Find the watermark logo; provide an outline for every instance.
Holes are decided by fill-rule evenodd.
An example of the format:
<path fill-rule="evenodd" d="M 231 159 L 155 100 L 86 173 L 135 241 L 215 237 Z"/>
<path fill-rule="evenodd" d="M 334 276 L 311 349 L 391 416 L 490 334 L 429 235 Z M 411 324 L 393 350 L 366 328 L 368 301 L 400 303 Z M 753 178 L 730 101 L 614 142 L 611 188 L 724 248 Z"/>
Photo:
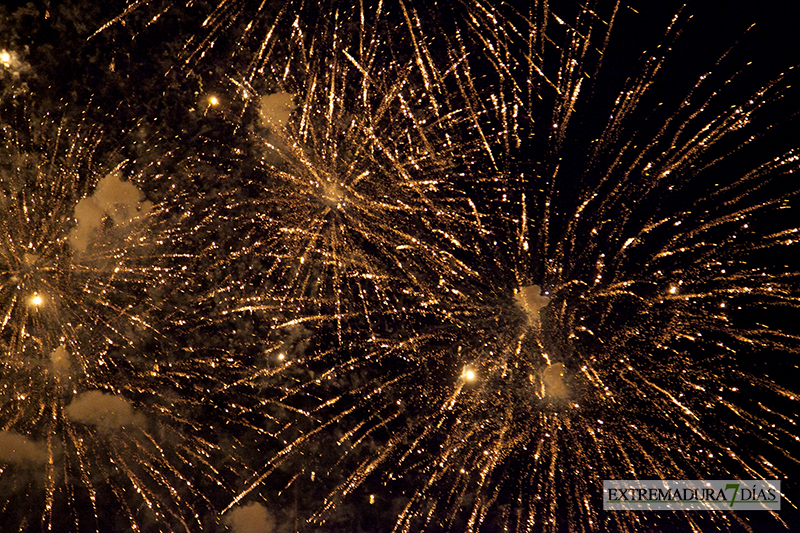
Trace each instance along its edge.
<path fill-rule="evenodd" d="M 780 510 L 781 497 L 780 480 L 605 480 L 603 484 L 603 510 L 733 510 L 737 511 L 754 510 Z"/>

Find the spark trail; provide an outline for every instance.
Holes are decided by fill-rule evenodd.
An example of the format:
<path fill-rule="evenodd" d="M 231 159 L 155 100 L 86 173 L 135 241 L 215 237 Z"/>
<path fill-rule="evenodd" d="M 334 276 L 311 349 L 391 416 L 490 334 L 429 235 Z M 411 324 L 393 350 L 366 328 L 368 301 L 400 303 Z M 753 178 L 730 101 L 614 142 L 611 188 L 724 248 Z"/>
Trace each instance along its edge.
<path fill-rule="evenodd" d="M 769 116 L 792 96 L 792 69 L 754 88 L 724 57 L 678 96 L 659 93 L 687 18 L 680 13 L 624 84 L 601 87 L 622 13 L 618 2 L 502 4 L 474 0 L 432 10 L 417 1 L 315 6 L 290 1 L 275 11 L 238 1 L 220 3 L 188 50 L 188 62 L 206 60 L 229 29 L 245 28 L 232 39 L 235 57 L 246 58 L 234 78 L 238 97 L 256 113 L 241 113 L 253 152 L 242 159 L 243 182 L 204 218 L 210 229 L 218 212 L 235 230 L 225 238 L 226 257 L 213 264 L 222 280 L 204 296 L 220 315 L 267 326 L 262 362 L 244 361 L 220 388 L 222 396 L 238 399 L 231 420 L 269 428 L 270 436 L 286 443 L 232 502 L 238 504 L 290 471 L 288 485 L 329 494 L 312 520 L 335 522 L 346 498 L 403 503 L 390 518 L 395 531 L 564 531 L 729 529 L 755 519 L 733 514 L 695 516 L 602 514 L 598 491 L 604 479 L 776 478 L 796 467 L 798 397 L 788 376 L 797 376 L 798 335 L 779 316 L 797 316 L 800 274 L 788 257 L 797 251 L 798 150 L 776 151 L 767 141 L 778 127 Z"/>
<path fill-rule="evenodd" d="M 223 488 L 222 475 L 232 467 L 212 466 L 211 460 L 221 449 L 200 431 L 209 427 L 187 418 L 195 408 L 195 400 L 180 383 L 189 374 L 201 380 L 199 366 L 163 348 L 162 329 L 174 319 L 158 292 L 176 281 L 177 262 L 164 242 L 170 240 L 170 205 L 153 206 L 136 186 L 129 162 L 109 167 L 98 152 L 100 132 L 85 122 L 73 125 L 29 118 L 25 109 L 13 125 L 4 125 L 0 177 L 0 341 L 3 356 L 0 368 L 0 495 L 0 521 L 10 530 L 94 531 L 122 527 L 138 532 L 157 523 L 157 531 L 196 531 L 203 527 L 200 516 L 210 513 L 209 493 L 199 491 L 195 484 L 204 479 Z"/>
<path fill-rule="evenodd" d="M 498 526 L 514 530 L 633 529 L 637 518 L 625 515 L 601 516 L 594 489 L 605 479 L 776 477 L 795 464 L 797 397 L 785 380 L 771 378 L 798 353 L 797 337 L 779 323 L 752 318 L 797 308 L 798 272 L 777 262 L 797 243 L 796 187 L 787 186 L 799 163 L 796 151 L 773 155 L 731 174 L 727 162 L 741 162 L 760 138 L 759 115 L 786 92 L 789 82 L 783 75 L 755 90 L 742 102 L 729 102 L 725 89 L 739 81 L 735 74 L 714 88 L 705 75 L 659 124 L 639 128 L 650 112 L 652 86 L 656 86 L 681 21 L 665 35 L 665 44 L 646 56 L 608 111 L 609 121 L 590 136 L 571 125 L 591 102 L 590 81 L 599 74 L 616 11 L 582 8 L 570 23 L 546 9 L 523 15 L 475 2 L 468 5 L 457 32 L 434 15 L 404 4 L 394 14 L 405 23 L 364 40 L 388 56 L 395 67 L 411 65 L 425 94 L 448 95 L 427 104 L 443 116 L 464 117 L 425 137 L 467 134 L 471 159 L 446 177 L 448 194 L 471 206 L 440 220 L 466 220 L 435 246 L 436 253 L 410 247 L 417 257 L 452 257 L 460 268 L 427 268 L 439 282 L 423 288 L 425 306 L 396 304 L 390 336 L 353 328 L 339 336 L 339 349 L 323 343 L 286 366 L 287 385 L 278 388 L 280 403 L 293 403 L 310 416 L 285 434 L 299 434 L 252 485 L 266 480 L 293 454 L 316 452 L 321 466 L 333 462 L 322 449 L 340 453 L 336 465 L 352 464 L 351 474 L 338 483 L 340 465 L 330 470 L 329 495 L 317 518 L 330 518 L 346 496 L 370 490 L 386 500 L 403 493 L 406 504 L 397 516 L 395 530 L 476 530 Z M 336 61 L 341 30 L 317 34 L 328 57 L 325 68 L 309 66 L 305 80 L 346 74 L 353 62 Z M 330 90 L 334 102 L 306 100 L 289 124 L 298 129 L 327 108 L 351 109 L 341 91 Z M 332 161 L 366 142 L 339 143 L 331 121 L 321 145 Z M 683 527 L 731 527 L 743 517 L 680 517 Z M 380 316 L 380 308 L 353 291 L 332 291 L 370 316 Z M 394 216 L 395 225 L 411 236 L 419 213 L 412 208 Z M 254 373 L 258 388 L 280 383 L 281 370 Z M 309 239 L 298 238 L 296 256 L 327 250 Z M 395 128 L 375 132 L 369 144 L 397 139 Z M 738 444 L 746 434 L 763 455 L 755 457 Z M 322 323 L 335 314 L 306 315 L 293 315 Z M 675 517 L 656 517 L 649 528 L 673 522 Z M 297 367 L 308 369 L 311 377 L 298 383 Z M 378 118 L 370 108 L 361 110 L 360 120 Z M 318 283 L 329 283 L 338 276 L 322 273 Z M 303 96 L 303 88 L 279 88 Z M 476 77 L 490 63 L 494 71 Z M 768 370 L 752 362 L 765 358 Z M 748 398 L 763 398 L 756 408 Z"/>

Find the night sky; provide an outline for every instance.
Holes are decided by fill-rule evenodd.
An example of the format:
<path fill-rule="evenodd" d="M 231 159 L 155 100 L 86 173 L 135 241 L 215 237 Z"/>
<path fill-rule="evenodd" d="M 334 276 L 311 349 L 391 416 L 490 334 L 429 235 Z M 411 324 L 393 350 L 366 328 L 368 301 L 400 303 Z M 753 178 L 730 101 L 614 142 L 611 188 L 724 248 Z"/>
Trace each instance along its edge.
<path fill-rule="evenodd" d="M 0 531 L 116 532 L 665 531 L 794 531 L 798 527 L 800 302 L 799 127 L 800 6 L 790 2 L 704 1 L 675 2 L 473 1 L 439 5 L 414 0 L 375 2 L 115 2 L 19 2 L 0 5 L 0 481 Z M 603 479 L 780 479 L 784 498 L 781 512 L 603 512 Z"/>

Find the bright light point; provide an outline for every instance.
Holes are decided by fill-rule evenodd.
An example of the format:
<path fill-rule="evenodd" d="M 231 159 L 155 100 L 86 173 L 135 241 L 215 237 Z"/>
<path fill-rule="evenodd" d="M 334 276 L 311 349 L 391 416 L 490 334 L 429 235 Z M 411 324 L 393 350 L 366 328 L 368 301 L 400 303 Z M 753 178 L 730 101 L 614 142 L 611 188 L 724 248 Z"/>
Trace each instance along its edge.
<path fill-rule="evenodd" d="M 285 354 L 281 353 L 278 355 L 278 359 L 282 361 L 285 359 Z"/>
<path fill-rule="evenodd" d="M 669 293 L 672 294 L 676 294 L 678 290 L 678 287 L 676 286 L 671 286 L 669 290 Z"/>
<path fill-rule="evenodd" d="M 42 297 L 37 294 L 31 298 L 31 303 L 36 306 L 42 305 L 43 301 Z"/>
<path fill-rule="evenodd" d="M 370 494 L 369 498 L 369 502 L 370 504 L 374 504 L 375 502 L 375 496 L 374 494 Z"/>
<path fill-rule="evenodd" d="M 468 369 L 464 371 L 463 376 L 466 381 L 473 381 L 476 379 L 476 375 L 474 371 Z"/>
<path fill-rule="evenodd" d="M 208 101 L 210 105 L 215 106 L 219 104 L 219 101 L 217 97 L 213 96 L 211 96 Z"/>
<path fill-rule="evenodd" d="M 0 51 L 0 63 L 2 63 L 5 67 L 9 67 L 11 63 L 11 56 L 9 52 L 5 50 L 1 50 L 3 51 Z"/>

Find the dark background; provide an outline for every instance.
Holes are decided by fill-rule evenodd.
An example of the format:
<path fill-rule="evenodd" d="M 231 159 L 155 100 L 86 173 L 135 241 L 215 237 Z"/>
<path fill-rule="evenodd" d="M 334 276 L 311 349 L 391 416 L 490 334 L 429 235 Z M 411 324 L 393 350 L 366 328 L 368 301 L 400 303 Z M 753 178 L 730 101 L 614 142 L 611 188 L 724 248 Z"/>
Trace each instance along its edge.
<path fill-rule="evenodd" d="M 35 115 L 64 115 L 78 121 L 84 119 L 99 123 L 106 132 L 102 148 L 141 162 L 168 154 L 167 163 L 194 158 L 233 174 L 237 142 L 232 121 L 207 106 L 208 95 L 217 94 L 224 100 L 229 86 L 227 79 L 246 67 L 230 55 L 234 45 L 223 36 L 203 60 L 186 64 L 176 59 L 184 56 L 188 41 L 202 33 L 201 22 L 214 3 L 198 2 L 189 8 L 179 3 L 150 3 L 96 35 L 96 30 L 125 10 L 124 2 L 73 1 L 69 2 L 19 2 L 0 5 L 0 47 L 16 51 L 31 69 L 14 78 L 5 73 L 0 88 L 0 120 L 11 121 L 21 104 Z M 752 62 L 724 102 L 737 102 L 766 82 L 800 62 L 800 2 L 705 1 L 659 2 L 631 0 L 620 8 L 601 72 L 593 84 L 596 105 L 581 116 L 588 132 L 597 127 L 629 76 L 635 72 L 644 50 L 652 49 L 661 42 L 672 17 L 681 10 L 682 35 L 678 37 L 663 70 L 658 75 L 652 98 L 666 104 L 678 102 L 702 74 L 710 70 L 722 81 L 747 63 Z M 360 492 L 342 507 L 332 526 L 337 531 L 388 531 L 397 510 L 388 502 L 378 507 L 359 504 L 366 495 Z M 800 106 L 790 97 L 771 108 L 760 120 L 775 127 L 762 146 L 776 154 L 798 145 L 798 120 L 791 118 Z M 299 499 L 301 516 L 320 495 L 303 493 L 285 498 L 284 520 L 293 514 L 292 505 Z M 797 462 L 788 461 L 784 490 L 794 500 L 800 499 Z M 797 390 L 797 361 L 785 361 L 786 371 L 775 380 Z M 748 521 L 755 532 L 784 530 L 767 517 Z M 800 523 L 800 515 L 785 502 L 780 516 L 791 525 Z M 785 317 L 771 317 L 778 326 L 797 332 L 791 313 Z M 164 183 L 154 182 L 146 193 L 154 200 L 166 194 Z M 760 162 L 758 144 L 748 156 Z M 730 49 L 730 55 L 715 67 L 716 60 Z M 146 23 L 163 10 L 158 22 Z M 197 184 L 198 191 L 211 185 Z"/>

